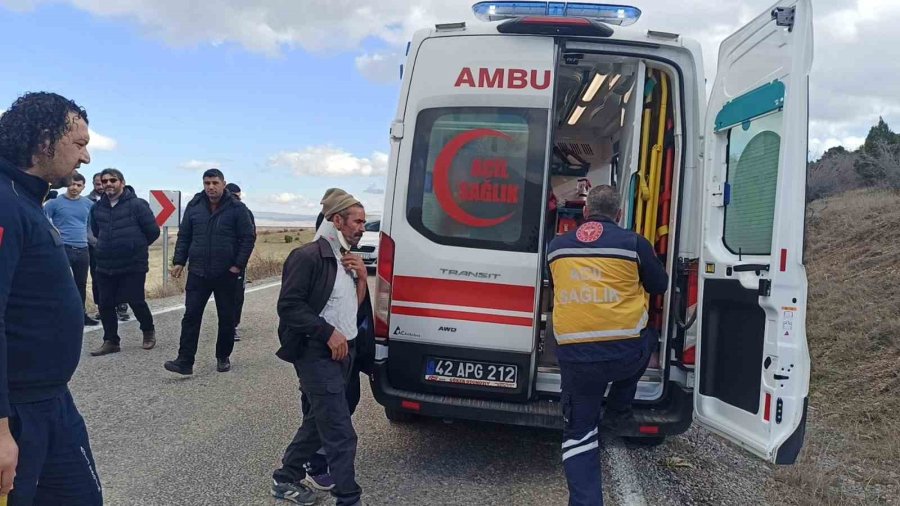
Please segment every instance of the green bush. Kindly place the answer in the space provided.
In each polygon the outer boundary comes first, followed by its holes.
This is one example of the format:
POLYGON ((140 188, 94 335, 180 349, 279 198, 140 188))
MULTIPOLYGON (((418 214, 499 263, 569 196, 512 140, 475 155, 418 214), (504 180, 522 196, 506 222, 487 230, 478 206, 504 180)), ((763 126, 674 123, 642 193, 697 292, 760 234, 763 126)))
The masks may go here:
POLYGON ((284 238, 284 242, 290 244, 288 243, 292 243, 294 241, 294 237, 289 235, 285 235, 284 238))

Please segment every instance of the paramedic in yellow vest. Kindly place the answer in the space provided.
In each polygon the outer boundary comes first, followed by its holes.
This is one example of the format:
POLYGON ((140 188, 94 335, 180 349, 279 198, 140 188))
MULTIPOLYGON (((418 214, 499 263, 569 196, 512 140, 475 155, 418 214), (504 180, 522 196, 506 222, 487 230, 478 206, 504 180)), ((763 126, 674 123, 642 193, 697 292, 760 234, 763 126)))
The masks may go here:
POLYGON ((561 374, 562 406, 565 423, 562 456, 572 506, 602 505, 601 470, 599 459, 599 428, 603 398, 608 384, 612 383, 607 400, 604 426, 625 427, 634 423, 631 406, 639 380, 647 366, 656 333, 645 330, 648 320, 648 294, 660 294, 666 291, 669 280, 664 268, 646 238, 616 225, 621 213, 617 191, 609 185, 595 186, 588 193, 584 210, 585 222, 576 229, 554 239, 549 245, 548 256, 554 289, 553 325, 561 374))

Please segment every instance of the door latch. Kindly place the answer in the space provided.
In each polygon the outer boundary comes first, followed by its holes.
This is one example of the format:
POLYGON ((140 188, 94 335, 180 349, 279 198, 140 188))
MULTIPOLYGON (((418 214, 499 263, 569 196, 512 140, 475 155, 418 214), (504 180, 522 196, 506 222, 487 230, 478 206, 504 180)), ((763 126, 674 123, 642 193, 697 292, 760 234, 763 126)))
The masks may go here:
POLYGON ((762 297, 766 297, 770 296, 771 292, 771 279, 759 279, 758 291, 758 295, 762 297))
POLYGON ((776 25, 788 27, 788 31, 791 32, 794 26, 795 18, 795 13, 796 7, 777 7, 771 12, 772 18, 776 20, 776 25))

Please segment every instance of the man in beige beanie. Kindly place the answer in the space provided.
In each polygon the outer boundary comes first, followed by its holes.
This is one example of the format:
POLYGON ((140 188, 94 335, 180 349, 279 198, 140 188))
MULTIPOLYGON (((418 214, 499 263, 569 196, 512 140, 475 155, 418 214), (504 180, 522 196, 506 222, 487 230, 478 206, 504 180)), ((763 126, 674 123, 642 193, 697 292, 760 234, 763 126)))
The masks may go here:
MULTIPOLYGON (((336 196, 341 196, 348 195, 344 190, 337 188, 328 188, 320 201, 320 205, 325 205, 326 201, 336 196)), ((321 210, 317 217, 317 220, 315 226, 315 228, 317 231, 325 219, 325 214, 321 210)))
POLYGON ((358 243, 364 231, 365 213, 362 203, 341 189, 331 188, 322 199, 324 223, 319 227, 314 241, 294 250, 284 264, 281 292, 278 303, 280 348, 277 353, 278 357, 293 364, 301 384, 301 403, 306 404, 302 424, 284 454, 281 468, 273 473, 272 495, 299 504, 314 504, 316 497, 311 488, 324 488, 308 480, 304 466, 320 448, 324 449, 333 486, 330 491, 337 499, 337 506, 354 506, 360 503, 361 489, 356 482, 354 465, 357 439, 352 423, 347 391, 355 379, 358 385, 358 370, 368 370, 374 360, 374 339, 371 308, 367 286, 367 272, 361 257, 349 252, 358 243))

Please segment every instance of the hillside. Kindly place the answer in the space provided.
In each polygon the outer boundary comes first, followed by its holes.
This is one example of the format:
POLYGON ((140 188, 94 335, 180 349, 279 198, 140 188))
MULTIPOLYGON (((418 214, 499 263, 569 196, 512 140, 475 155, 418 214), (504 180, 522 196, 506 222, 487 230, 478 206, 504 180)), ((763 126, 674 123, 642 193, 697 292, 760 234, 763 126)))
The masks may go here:
POLYGON ((900 233, 900 194, 869 189, 853 191, 812 202, 809 207, 806 258, 809 281, 807 328, 812 365, 809 423, 806 445, 798 465, 778 469, 775 474, 777 483, 770 499, 783 502, 787 495, 802 504, 900 504, 900 358, 900 250, 897 246, 900 233))

